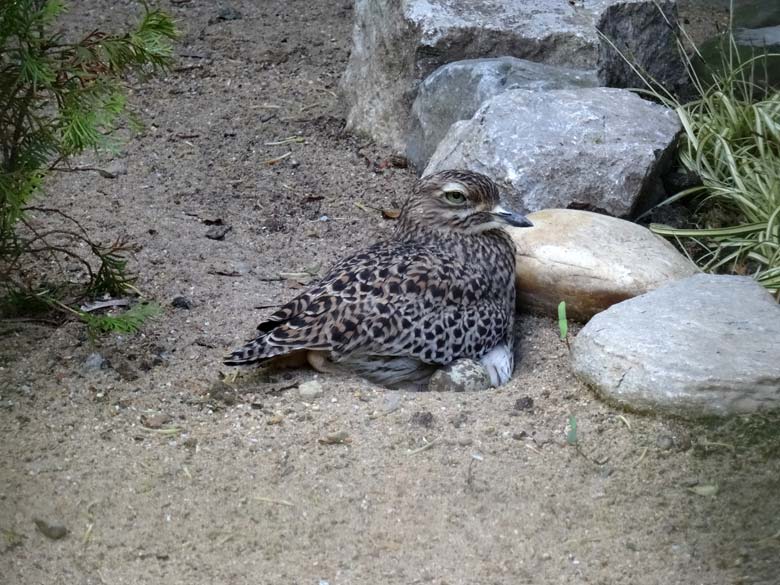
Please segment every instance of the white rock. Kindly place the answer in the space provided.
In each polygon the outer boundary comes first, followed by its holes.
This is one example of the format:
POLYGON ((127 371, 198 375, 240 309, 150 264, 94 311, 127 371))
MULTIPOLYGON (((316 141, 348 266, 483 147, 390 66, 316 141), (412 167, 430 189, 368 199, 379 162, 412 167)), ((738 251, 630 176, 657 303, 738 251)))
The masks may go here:
POLYGON ((780 409, 780 307, 764 288, 748 277, 722 276, 699 274, 670 284, 616 305, 597 315, 579 332, 572 345, 572 367, 577 376, 607 399, 631 410, 661 412, 684 416, 726 415, 780 409))
POLYGON ((310 401, 318 398, 322 396, 324 392, 322 385, 318 380, 310 380, 300 384, 298 388, 298 393, 301 400, 310 401))
POLYGON ((660 176, 670 165, 676 138, 681 126, 675 112, 661 105, 644 100, 627 90, 610 88, 584 88, 580 89, 540 91, 514 90, 505 92, 487 101, 470 120, 454 123, 425 168, 425 176, 443 169, 461 168, 481 172, 507 187, 509 203, 523 211, 572 206, 602 211, 617 216, 628 216, 655 204, 662 191, 660 176))
POLYGON ((517 272, 518 306, 522 309, 553 316, 557 315, 557 305, 566 300, 567 317, 584 322, 595 314, 616 303, 644 293, 675 280, 687 277, 699 272, 698 268, 667 241, 635 223, 586 211, 559 209, 537 211, 528 216, 534 225, 530 228, 509 228, 517 249, 517 272))

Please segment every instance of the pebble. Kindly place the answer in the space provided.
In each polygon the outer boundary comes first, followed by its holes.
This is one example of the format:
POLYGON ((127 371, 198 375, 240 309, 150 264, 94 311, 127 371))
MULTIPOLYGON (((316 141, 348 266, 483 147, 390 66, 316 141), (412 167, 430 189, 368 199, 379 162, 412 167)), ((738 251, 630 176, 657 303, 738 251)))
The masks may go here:
POLYGON ((38 530, 45 536, 53 540, 58 540, 64 538, 68 533, 67 528, 62 525, 55 524, 51 524, 43 520, 37 518, 33 520, 38 530))
POLYGON ((674 445, 674 441, 672 436, 668 435, 659 435, 656 439, 656 446, 660 449, 664 451, 670 450, 674 445))
POLYGON ((103 356, 99 353, 93 353, 88 356, 84 362, 84 368, 89 370, 93 370, 104 369, 107 367, 107 362, 103 356))
POLYGON ((192 308, 193 304, 192 300, 187 297, 183 296, 178 296, 173 299, 171 303, 174 308, 184 309, 188 310, 192 308))
POLYGON ((226 21, 240 20, 244 17, 239 11, 234 8, 230 6, 224 6, 218 11, 217 16, 217 20, 226 21))
POLYGON ((318 439, 318 443, 326 445, 351 443, 351 439, 346 431, 341 431, 327 435, 323 438, 318 439))
POLYGON ((520 411, 533 409, 534 403, 533 398, 529 396, 526 396, 521 398, 517 399, 514 405, 514 409, 520 411))
POLYGON ((223 240, 228 232, 232 230, 232 226, 226 225, 214 225, 208 229, 206 233, 206 237, 213 240, 223 240))
POLYGON ((124 159, 115 159, 109 163, 107 167, 100 173, 102 177, 112 179, 122 175, 126 175, 128 172, 128 162, 124 159))
POLYGON ((434 423, 434 416, 431 412, 427 411, 420 411, 413 414, 410 421, 413 424, 421 426, 425 428, 431 428, 434 423))
POLYGON ((298 393, 300 398, 305 401, 310 401, 319 398, 325 393, 321 383, 316 380, 310 380, 300 384, 298 388, 298 393))
POLYGON ((141 423, 146 427, 150 429, 159 429, 165 424, 172 420, 171 416, 165 413, 157 413, 149 415, 141 415, 141 423))
POLYGON ((549 433, 544 431, 538 431, 533 437, 534 442, 539 446, 543 446, 552 442, 552 439, 549 433))
POLYGON ((268 419, 267 422, 268 425, 277 425, 282 423, 285 417, 281 414, 275 414, 275 415, 268 419))

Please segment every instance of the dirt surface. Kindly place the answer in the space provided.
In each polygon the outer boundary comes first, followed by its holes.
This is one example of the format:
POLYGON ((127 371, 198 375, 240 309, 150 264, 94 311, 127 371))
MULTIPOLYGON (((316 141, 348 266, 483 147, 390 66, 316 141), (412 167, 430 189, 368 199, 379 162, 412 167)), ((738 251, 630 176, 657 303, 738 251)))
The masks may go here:
MULTIPOLYGON (((177 17, 184 33, 176 69, 166 78, 137 84, 132 97, 148 127, 115 160, 80 160, 120 172, 113 180, 85 171, 53 179, 48 202, 80 218, 90 232, 106 241, 123 234, 142 247, 132 259, 141 291, 164 306, 164 312, 136 336, 113 335, 93 345, 76 322, 55 329, 37 323, 0 323, 0 581, 4 584, 406 584, 630 583, 635 584, 777 584, 780 571, 780 446, 776 418, 737 419, 703 424, 628 414, 604 404, 573 378, 554 320, 525 316, 520 323, 522 355, 513 380, 501 389, 475 394, 402 393, 384 390, 357 378, 333 378, 298 369, 271 377, 244 375, 232 386, 217 384, 222 352, 250 336, 255 324, 298 291, 296 280, 279 280, 279 273, 317 273, 339 256, 393 229, 378 210, 398 207, 414 181, 413 171, 388 165, 390 153, 343 132, 344 110, 336 89, 349 52, 352 11, 349 1, 273 0, 220 4, 196 0, 162 4, 177 17), (321 381, 323 396, 303 402, 297 386, 307 380, 321 381), (231 226, 222 240, 209 239, 207 220, 231 226), (570 416, 577 420, 577 448, 566 441, 570 416), (192 302, 189 309, 171 305, 181 295, 192 302)), ((130 20, 134 2, 75 2, 68 21, 110 27, 130 20)))

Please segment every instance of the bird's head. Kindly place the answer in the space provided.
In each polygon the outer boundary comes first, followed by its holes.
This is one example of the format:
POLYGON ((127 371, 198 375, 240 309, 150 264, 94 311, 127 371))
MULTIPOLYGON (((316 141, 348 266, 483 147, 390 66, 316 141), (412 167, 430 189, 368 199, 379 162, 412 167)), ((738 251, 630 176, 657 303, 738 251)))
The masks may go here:
POLYGON ((498 186, 488 177, 480 173, 463 170, 446 170, 421 178, 416 184, 412 194, 403 207, 400 218, 399 231, 404 232, 425 229, 436 229, 467 234, 476 234, 501 228, 505 226, 529 227, 533 224, 524 216, 505 208, 501 204, 498 186))

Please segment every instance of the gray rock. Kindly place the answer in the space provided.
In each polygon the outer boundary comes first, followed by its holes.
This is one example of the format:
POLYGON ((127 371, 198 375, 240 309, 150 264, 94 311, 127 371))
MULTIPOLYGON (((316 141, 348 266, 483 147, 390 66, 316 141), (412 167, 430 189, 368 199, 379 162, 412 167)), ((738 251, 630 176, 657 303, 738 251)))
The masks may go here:
POLYGON ((305 401, 308 401, 316 399, 322 396, 324 392, 322 385, 318 380, 310 380, 300 384, 298 388, 298 393, 300 398, 305 401))
POLYGON ((108 368, 108 364, 104 357, 99 353, 91 353, 85 360, 83 365, 84 369, 89 370, 96 370, 108 368))
POLYGON ((599 84, 594 71, 576 70, 542 64, 510 57, 475 59, 453 62, 438 68, 421 83, 411 110, 411 124, 406 155, 419 171, 424 168, 439 143, 454 122, 470 119, 486 100, 507 90, 524 89, 537 91, 578 87, 594 87, 599 84))
POLYGON ((700 270, 670 243, 646 228, 631 222, 599 214, 579 210, 551 209, 529 214, 533 227, 508 229, 516 245, 517 299, 519 308, 555 317, 560 302, 565 300, 568 318, 584 322, 614 304, 645 293, 667 283, 694 275, 700 270))
MULTIPOLYGON (((756 65, 755 82, 770 87, 776 88, 780 86, 780 23, 779 25, 752 29, 740 29, 735 34, 735 40, 740 52, 742 62, 746 61, 755 55, 772 54, 756 65)), ((776 6, 777 18, 780 18, 780 6, 776 6)))
POLYGON ((750 278, 699 274, 670 284, 643 295, 618 304, 597 315, 579 332, 572 345, 572 367, 577 376, 608 400, 633 410, 661 412, 684 416, 728 415, 780 408, 780 307, 762 287, 750 278))
POLYGON ((36 527, 43 535, 52 540, 59 540, 67 536, 69 531, 64 525, 58 524, 53 524, 38 518, 34 518, 33 521, 36 527))
MULTIPOLYGON (((655 7, 655 0, 593 0, 571 3, 560 0, 528 0, 467 2, 463 0, 356 0, 352 51, 341 85, 348 108, 347 130, 368 133, 376 141, 392 146, 400 153, 405 152, 410 112, 419 83, 438 67, 450 62, 474 58, 510 56, 548 64, 581 69, 605 69, 599 75, 617 82, 623 78, 606 71, 611 68, 625 69, 623 62, 600 56, 599 26, 617 37, 613 39, 620 47, 624 42, 620 35, 643 40, 629 45, 638 52, 648 46, 658 49, 663 43, 651 45, 644 40, 666 38, 668 26, 663 16, 655 7)), ((667 54, 635 55, 639 65, 663 73, 665 62, 679 59, 677 50, 667 54)), ((665 7, 673 6, 673 1, 665 0, 660 3, 665 7)))
POLYGON ((645 82, 634 70, 641 70, 645 79, 659 81, 666 89, 675 94, 688 94, 690 81, 677 47, 677 3, 672 0, 659 0, 652 2, 628 0, 611 3, 605 7, 599 18, 597 27, 604 37, 599 47, 598 76, 603 85, 611 87, 632 88, 646 88, 645 82))
POLYGON ((439 392, 445 391, 458 392, 468 392, 485 390, 491 387, 490 377, 484 367, 474 360, 462 358, 445 367, 438 369, 431 378, 428 385, 428 390, 439 392))
POLYGON ((645 100, 626 90, 610 88, 584 88, 573 90, 555 90, 540 92, 521 90, 507 91, 487 101, 470 120, 454 123, 431 159, 424 175, 450 168, 463 168, 484 173, 507 187, 509 202, 522 211, 572 207, 602 211, 614 216, 628 216, 643 211, 657 201, 663 192, 660 178, 671 162, 676 137, 681 127, 677 114, 665 107, 645 100))
POLYGON ((187 297, 183 296, 177 296, 172 300, 171 305, 176 308, 182 309, 189 310, 193 307, 193 303, 191 299, 187 297))
POLYGON ((780 25, 775 26, 765 27, 754 29, 741 29, 735 32, 735 39, 738 45, 746 45, 761 48, 765 48, 771 51, 774 51, 780 48, 780 25))

